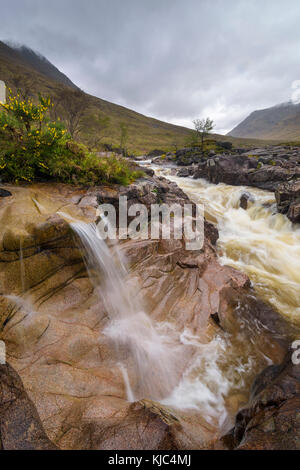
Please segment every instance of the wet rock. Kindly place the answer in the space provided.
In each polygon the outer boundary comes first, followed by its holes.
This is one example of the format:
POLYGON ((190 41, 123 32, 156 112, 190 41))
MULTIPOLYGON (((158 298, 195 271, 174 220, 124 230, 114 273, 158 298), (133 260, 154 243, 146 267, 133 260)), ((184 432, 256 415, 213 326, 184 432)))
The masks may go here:
MULTIPOLYGON (((271 366, 264 370, 256 379, 252 389, 252 394, 249 407, 242 410, 237 414, 235 426, 231 434, 231 447, 240 450, 300 450, 300 366, 292 363, 290 353, 283 362, 280 366, 271 366)), ((227 446, 230 441, 227 435, 227 446)))
POLYGON ((252 195, 248 192, 246 192, 242 194, 240 198, 240 207, 244 209, 245 210, 247 210, 249 201, 252 202, 254 201, 254 199, 252 195))
POLYGON ((234 270, 228 286, 224 287, 221 297, 221 301, 219 309, 219 317, 221 326, 228 332, 237 333, 241 321, 244 325, 244 320, 249 325, 254 324, 259 325, 260 334, 257 339, 260 346, 264 349, 264 344, 268 350, 268 343, 274 347, 274 339, 279 348, 282 360, 289 346, 289 339, 298 333, 300 336, 300 331, 298 327, 292 326, 277 312, 270 306, 252 294, 249 290, 249 280, 245 274, 241 273, 237 276, 236 271, 234 270))
MULTIPOLYGON (((150 208, 151 203, 186 203, 190 200, 175 184, 162 178, 155 177, 141 180, 127 187, 93 187, 88 190, 64 185, 43 185, 32 188, 17 188, 13 191, 15 202, 12 207, 0 207, 0 278, 1 292, 9 296, 0 296, 1 337, 6 341, 8 355, 14 368, 21 376, 24 386, 36 408, 48 436, 61 449, 107 449, 116 447, 122 449, 157 448, 176 449, 209 448, 219 430, 205 420, 200 414, 180 414, 152 402, 129 404, 126 398, 126 389, 115 349, 104 332, 108 324, 108 315, 104 305, 88 275, 82 257, 65 222, 56 212, 63 212, 85 221, 94 221, 93 215, 87 216, 86 209, 98 203, 112 203, 117 207, 120 195, 127 195, 129 205, 139 202, 150 208), (20 250, 21 234, 27 240, 21 257, 20 250)), ((203 336, 206 342, 212 338, 217 328, 210 320, 210 315, 219 312, 221 326, 239 335, 239 325, 234 319, 239 318, 240 309, 245 308, 245 315, 263 315, 263 308, 256 304, 247 309, 248 295, 255 297, 247 276, 229 267, 220 265, 215 246, 219 233, 214 225, 205 222, 205 237, 203 249, 192 252, 186 249, 185 240, 124 240, 121 245, 122 252, 127 256, 130 272, 128 283, 134 285, 136 296, 143 295, 146 310, 153 319, 175 325, 180 332, 187 328, 199 337, 203 336), (238 302, 237 314, 231 316, 234 301, 238 302)), ((279 354, 269 335, 266 349, 273 361, 279 354)), ((134 388, 137 382, 136 373, 129 368, 130 382, 134 388)), ((239 401, 233 406, 233 413, 238 412, 239 401)), ((269 310, 264 316, 272 318, 269 310)))
POLYGON ((217 184, 222 182, 231 185, 245 185, 252 186, 267 190, 275 191, 278 185, 289 180, 295 180, 300 177, 300 151, 299 147, 292 148, 276 147, 266 147, 244 152, 233 151, 229 154, 211 155, 209 159, 203 159, 202 154, 195 149, 183 149, 176 152, 177 166, 189 166, 194 163, 198 165, 190 173, 195 179, 200 178, 206 178, 211 182, 217 184))
POLYGON ((12 196, 12 193, 9 191, 2 188, 0 188, 0 197, 8 197, 12 196))
POLYGON ((181 427, 179 420, 169 412, 164 412, 157 406, 148 401, 132 403, 125 412, 127 413, 120 418, 109 420, 105 423, 95 420, 93 423, 82 426, 82 435, 89 435, 88 449, 107 450, 115 449, 122 450, 179 450, 174 434, 177 427, 181 427))
POLYGON ((293 202, 289 207, 288 213, 287 215, 290 220, 294 223, 300 223, 300 201, 298 202, 293 202))
POLYGON ((191 173, 193 169, 193 167, 184 167, 179 170, 178 169, 177 176, 182 177, 186 177, 190 176, 191 173))
POLYGON ((147 175, 151 177, 155 176, 154 175, 154 170, 153 170, 149 168, 143 168, 143 172, 147 175))
POLYGON ((276 199, 278 211, 282 213, 287 213, 288 218, 294 223, 300 223, 300 179, 296 181, 286 182, 278 186, 275 192, 276 199))
POLYGON ((8 365, 0 365, 0 441, 2 450, 56 450, 57 448, 49 439, 46 434, 35 407, 25 391, 21 380, 17 373, 8 365))
POLYGON ((151 151, 147 154, 147 158, 151 158, 158 157, 164 154, 165 152, 163 150, 157 149, 155 149, 151 151))

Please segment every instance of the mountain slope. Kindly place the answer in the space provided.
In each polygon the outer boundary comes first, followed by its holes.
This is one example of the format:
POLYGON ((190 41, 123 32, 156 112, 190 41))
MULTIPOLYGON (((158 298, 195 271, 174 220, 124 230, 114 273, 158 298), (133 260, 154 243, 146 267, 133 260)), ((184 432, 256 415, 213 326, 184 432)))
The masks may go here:
POLYGON ((17 64, 21 67, 23 66, 30 69, 33 69, 41 75, 56 82, 75 89, 77 88, 71 80, 65 75, 61 72, 43 56, 37 53, 31 49, 25 46, 17 46, 7 43, 0 42, 0 56, 1 60, 5 60, 17 64))
POLYGON ((292 140, 300 140, 300 104, 295 104, 289 102, 269 108, 255 111, 231 131, 226 135, 235 137, 246 138, 273 139, 292 140))
MULTIPOLYGON (((120 124, 125 123, 128 129, 128 150, 141 153, 157 148, 167 150, 185 146, 187 137, 191 135, 191 130, 183 127, 174 125, 152 118, 148 117, 129 109, 84 93, 84 107, 86 120, 93 115, 99 115, 110 118, 110 125, 102 141, 116 146, 120 145, 120 124)), ((25 47, 13 47, 0 41, 0 80, 4 81, 6 85, 14 90, 25 87, 29 90, 31 95, 36 96, 39 92, 46 96, 50 95, 55 100, 65 90, 73 90, 78 88, 71 81, 46 59, 39 54, 25 47)), ((228 140, 239 146, 249 146, 259 144, 257 140, 226 138, 219 135, 213 135, 216 140, 228 140)), ((96 135, 102 131, 99 127, 99 131, 95 131, 96 135)))
POLYGON ((38 72, 55 81, 62 84, 77 89, 76 85, 64 74, 61 72, 50 62, 43 56, 35 52, 31 49, 24 46, 19 47, 14 47, 14 49, 20 56, 23 62, 38 72))

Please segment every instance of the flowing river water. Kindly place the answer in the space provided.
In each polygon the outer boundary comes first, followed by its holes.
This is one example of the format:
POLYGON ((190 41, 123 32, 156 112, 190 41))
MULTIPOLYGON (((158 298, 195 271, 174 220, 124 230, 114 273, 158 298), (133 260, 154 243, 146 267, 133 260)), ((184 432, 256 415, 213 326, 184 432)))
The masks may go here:
POLYGON ((292 224, 285 215, 277 213, 274 194, 260 189, 222 184, 214 185, 203 179, 184 178, 172 176, 170 169, 156 168, 156 173, 174 182, 188 195, 193 202, 203 204, 205 209, 205 218, 218 225, 219 233, 218 247, 221 263, 229 265, 246 273, 251 280, 258 294, 291 322, 300 325, 300 226, 292 224), (250 202, 247 210, 240 208, 240 196, 247 191, 253 196, 253 202, 250 202))
MULTIPOLYGON (((161 401, 164 405, 198 414, 217 430, 229 428, 238 409, 247 403, 251 384, 258 373, 273 362, 270 356, 258 347, 258 341, 261 331, 258 324, 243 322, 243 333, 235 335, 218 331, 206 341, 195 336, 188 330, 176 331, 176 326, 167 323, 155 324, 143 309, 143 302, 137 302, 126 286, 127 271, 118 247, 114 250, 116 256, 114 260, 111 251, 97 233, 96 226, 73 222, 72 227, 81 239, 88 268, 109 313, 110 321, 104 333, 112 339, 121 359, 120 364, 128 400, 147 398, 161 401), (124 347, 127 352, 124 357, 124 347)), ((174 182, 196 203, 204 204, 206 218, 218 226, 220 237, 217 245, 221 263, 230 265, 248 274, 259 296, 271 304, 292 323, 299 323, 300 305, 299 289, 300 233, 299 227, 292 225, 285 216, 276 213, 273 194, 253 188, 235 187, 222 184, 214 185, 202 180, 172 176, 172 169, 155 167, 156 174, 165 177, 174 182), (246 210, 240 208, 240 195, 249 190, 254 198, 246 210)))
MULTIPOLYGON (((69 222, 79 238, 91 281, 101 300, 97 305, 107 313, 107 323, 99 329, 99 341, 109 341, 112 364, 118 381, 123 379, 124 387, 122 398, 133 401, 145 398, 152 399, 174 410, 176 416, 190 417, 197 423, 204 421, 204 428, 218 435, 231 428, 238 410, 247 404, 251 386, 256 376, 267 366, 282 359, 282 350, 274 353, 272 341, 268 345, 260 339, 266 336, 262 326, 246 312, 246 317, 238 317, 236 332, 226 332, 209 321, 208 331, 196 333, 186 326, 182 329, 172 320, 158 322, 149 316, 143 298, 137 298, 138 288, 133 293, 130 287, 136 280, 136 275, 127 271, 122 249, 117 242, 108 244, 100 238, 95 225, 76 220, 69 213, 57 212, 60 216, 69 222)), ((253 188, 228 186, 224 184, 214 185, 202 179, 182 178, 174 176, 174 169, 148 165, 158 174, 176 183, 194 202, 204 204, 206 219, 217 225, 219 232, 218 248, 219 261, 248 274, 258 295, 277 310, 297 332, 300 327, 300 227, 292 224, 286 217, 277 213, 273 194, 253 188), (249 191, 254 198, 246 210, 240 208, 240 195, 249 191)), ((25 293, 27 285, 22 243, 20 243, 20 272, 22 297, 7 295, 8 299, 25 314, 29 325, 34 315, 39 315, 39 305, 31 303, 32 298, 25 293)), ((48 214, 48 209, 33 199, 41 214, 48 214)), ((50 205, 51 213, 59 207, 50 205)))
MULTIPOLYGON (((275 199, 273 193, 257 189, 223 184, 215 185, 203 179, 198 179, 175 177, 172 169, 152 166, 156 175, 165 177, 174 182, 186 193, 193 202, 203 204, 206 219, 217 225, 219 232, 218 251, 221 264, 229 265, 247 274, 260 298, 271 304, 297 331, 300 323, 300 227, 291 223, 286 216, 277 213, 275 199), (246 211, 240 207, 240 196, 246 192, 251 192, 252 199, 246 211)), ((249 397, 250 388, 256 375, 273 361, 259 347, 260 326, 254 321, 251 325, 243 324, 244 331, 237 335, 217 334, 208 344, 203 344, 196 338, 186 335, 186 343, 195 345, 198 349, 194 359, 186 370, 179 384, 163 403, 182 409, 192 409, 201 413, 208 422, 223 430, 231 426, 234 415, 241 406, 245 406, 249 397)))

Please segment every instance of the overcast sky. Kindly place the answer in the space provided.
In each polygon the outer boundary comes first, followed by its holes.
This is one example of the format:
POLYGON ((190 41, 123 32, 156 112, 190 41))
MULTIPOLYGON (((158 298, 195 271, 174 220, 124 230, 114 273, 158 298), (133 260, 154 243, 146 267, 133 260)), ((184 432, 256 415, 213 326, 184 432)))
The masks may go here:
POLYGON ((227 132, 255 109, 267 107, 290 99, 292 95, 300 98, 296 81, 300 79, 300 0, 50 0, 0 0, 1 39, 23 43, 43 54, 85 91, 100 97, 162 120, 191 127, 193 118, 209 116, 215 120, 218 132, 227 132))

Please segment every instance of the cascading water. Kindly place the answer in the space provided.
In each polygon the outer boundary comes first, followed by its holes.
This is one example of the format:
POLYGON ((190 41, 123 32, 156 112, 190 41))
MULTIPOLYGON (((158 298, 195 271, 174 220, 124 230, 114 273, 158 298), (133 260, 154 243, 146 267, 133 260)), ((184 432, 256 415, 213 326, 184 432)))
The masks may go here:
POLYGON ((123 377, 128 401, 133 401, 142 398, 150 398, 175 408, 200 412, 205 420, 216 427, 225 426, 227 430, 232 423, 228 417, 228 410, 231 410, 231 416, 236 410, 236 403, 233 407, 229 401, 237 395, 236 401, 246 403, 249 387, 254 375, 268 364, 268 359, 256 351, 250 341, 248 346, 244 346, 244 338, 234 338, 221 333, 208 343, 202 343, 200 338, 194 337, 186 330, 182 332, 176 330, 176 325, 161 324, 155 325, 144 311, 135 293, 131 291, 126 281, 127 273, 117 242, 111 249, 100 236, 95 225, 82 222, 72 222, 71 226, 78 236, 82 244, 84 256, 90 277, 94 284, 96 291, 103 301, 109 318, 109 323, 103 332, 113 340, 118 355, 119 367, 123 377))
POLYGON ((223 184, 213 185, 202 179, 181 178, 170 175, 167 169, 157 169, 159 173, 173 181, 195 202, 204 204, 207 219, 217 223, 220 237, 218 243, 222 263, 232 266, 246 273, 253 282, 255 289, 262 298, 269 302, 283 315, 293 322, 300 324, 300 269, 300 230, 299 225, 293 226, 286 216, 277 213, 274 196, 272 193, 254 188, 236 187, 223 184), (254 202, 250 203, 246 211, 239 206, 240 195, 248 190, 254 197, 254 202))
POLYGON ((96 224, 87 224, 83 222, 72 222, 71 226, 78 236, 84 249, 84 256, 90 277, 94 283, 95 289, 103 301, 110 321, 104 332, 114 341, 120 358, 125 359, 128 367, 132 370, 136 377, 137 384, 134 390, 131 389, 128 376, 122 362, 121 369, 124 379, 129 401, 141 398, 161 399, 169 395, 178 382, 181 368, 179 364, 180 358, 177 353, 177 347, 170 338, 158 332, 148 315, 144 312, 136 295, 130 289, 125 281, 127 273, 117 244, 112 251, 99 235, 96 224))
MULTIPOLYGON (((126 281, 127 274, 118 244, 111 248, 101 239, 94 224, 87 224, 75 221, 71 225, 81 241, 88 270, 96 290, 103 300, 110 320, 104 331, 114 342, 129 402, 141 398, 159 399, 163 404, 183 410, 197 411, 208 422, 218 428, 228 429, 232 424, 232 419, 238 408, 246 404, 253 379, 261 370, 272 362, 257 346, 256 337, 260 334, 258 324, 243 325, 244 331, 237 336, 219 332, 211 342, 204 344, 188 331, 174 333, 171 326, 154 325, 141 306, 135 293, 130 290, 126 281), (194 353, 185 354, 188 349, 194 353)), ((219 246, 221 261, 245 271, 254 282, 256 288, 262 297, 274 304, 279 311, 290 316, 295 315, 294 305, 299 306, 299 274, 294 265, 300 260, 299 248, 300 234, 283 215, 274 214, 274 199, 271 193, 250 188, 256 200, 246 211, 239 207, 240 195, 249 188, 233 187, 221 184, 216 186, 205 181, 171 176, 167 169, 155 170, 178 184, 194 202, 204 203, 206 217, 217 224, 220 232, 219 246), (287 255, 290 262, 289 267, 284 264, 287 255), (287 286, 288 294, 282 292, 283 285, 287 286)))

